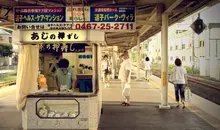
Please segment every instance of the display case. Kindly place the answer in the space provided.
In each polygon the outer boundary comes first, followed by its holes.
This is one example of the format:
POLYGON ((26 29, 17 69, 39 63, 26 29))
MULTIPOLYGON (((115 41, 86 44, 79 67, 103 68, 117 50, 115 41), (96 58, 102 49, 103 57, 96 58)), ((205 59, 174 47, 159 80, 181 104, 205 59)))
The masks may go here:
POLYGON ((52 119, 70 119, 68 118, 72 119, 76 118, 80 113, 79 111, 80 109, 80 105, 78 101, 73 99, 64 100, 60 99, 59 100, 55 99, 39 99, 36 103, 36 113, 39 118, 52 119))

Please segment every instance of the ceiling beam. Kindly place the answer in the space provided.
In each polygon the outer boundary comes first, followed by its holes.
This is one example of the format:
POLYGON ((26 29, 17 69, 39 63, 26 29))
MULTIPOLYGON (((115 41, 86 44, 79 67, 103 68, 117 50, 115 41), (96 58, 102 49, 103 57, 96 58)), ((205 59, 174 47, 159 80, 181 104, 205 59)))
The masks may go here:
POLYGON ((67 3, 65 1, 61 0, 60 1, 60 3, 64 6, 66 6, 67 3))
POLYGON ((120 42, 116 42, 110 43, 112 42, 107 42, 108 45, 119 45, 124 44, 126 43, 122 41, 120 42))
POLYGON ((109 37, 117 36, 125 33, 122 32, 118 32, 114 33, 107 33, 105 34, 108 38, 109 37))
POLYGON ((90 7, 91 6, 101 6, 106 5, 113 4, 113 1, 109 0, 108 1, 104 1, 96 2, 88 3, 90 7))
POLYGON ((170 13, 181 13, 187 11, 187 8, 179 8, 181 9, 176 9, 171 11, 170 13))
POLYGON ((135 34, 136 33, 129 33, 125 32, 127 33, 123 32, 117 32, 113 33, 106 33, 105 35, 108 37, 112 37, 121 35, 126 36, 131 36, 135 34))
MULTIPOLYGON (((138 37, 140 37, 149 30, 152 26, 153 25, 144 25, 138 32, 138 37)), ((157 18, 157 8, 156 8, 152 11, 151 15, 152 14, 148 21, 155 21, 157 18)))
POLYGON ((13 22, 0 22, 0 26, 2 26, 13 25, 13 22))
POLYGON ((42 6, 46 5, 44 6, 61 6, 62 4, 55 2, 51 2, 43 0, 39 1, 33 0, 19 0, 18 2, 10 0, 0 0, 0 5, 8 7, 12 7, 26 4, 37 5, 42 6))
POLYGON ((112 41, 110 42, 119 41, 131 41, 132 37, 124 37, 126 38, 123 37, 121 38, 115 38, 111 39, 111 38, 106 39, 106 41, 112 41))
POLYGON ((185 6, 183 7, 177 7, 180 9, 175 9, 170 12, 171 13, 182 13, 186 11, 191 9, 192 8, 194 7, 189 7, 195 3, 195 1, 193 1, 191 2, 185 6))
POLYGON ((108 44, 108 45, 115 46, 125 46, 129 45, 125 42, 121 42, 121 43, 112 44, 108 44))
POLYGON ((137 20, 137 24, 146 25, 150 25, 154 26, 161 27, 162 23, 160 22, 151 21, 143 20, 137 20))
POLYGON ((136 19, 146 19, 152 15, 150 14, 136 14, 136 19))
POLYGON ((151 7, 147 7, 142 9, 137 9, 136 7, 137 13, 138 14, 143 14, 147 12, 151 13, 152 11, 155 7, 153 6, 149 6, 151 7))
POLYGON ((107 39, 116 39, 123 38, 127 39, 132 38, 133 35, 120 35, 116 37, 107 37, 107 39))
POLYGON ((106 40, 106 42, 111 44, 123 42, 130 42, 132 40, 130 39, 124 39, 126 40, 120 39, 122 40, 106 40))
MULTIPOLYGON (((55 2, 49 2, 49 0, 48 1, 42 0, 41 1, 41 5, 42 3, 45 4, 47 6, 62 6, 62 4, 55 2)), ((30 0, 26 0, 28 1, 30 0)))
POLYGON ((17 3, 12 1, 6 0, 0 0, 0 6, 11 7, 18 5, 17 4, 17 3))
POLYGON ((179 5, 180 3, 184 1, 185 0, 176 0, 172 5, 168 7, 164 13, 169 13, 179 5))
POLYGON ((165 0, 136 0, 136 5, 140 5, 153 4, 165 3, 165 0))

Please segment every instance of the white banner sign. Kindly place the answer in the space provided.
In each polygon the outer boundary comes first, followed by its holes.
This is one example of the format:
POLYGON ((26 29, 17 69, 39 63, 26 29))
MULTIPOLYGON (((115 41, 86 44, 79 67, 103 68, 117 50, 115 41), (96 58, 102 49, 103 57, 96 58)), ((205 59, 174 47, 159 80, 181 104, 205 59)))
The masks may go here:
POLYGON ((66 21, 69 22, 67 21, 72 21, 72 14, 73 12, 73 20, 74 22, 79 21, 84 21, 83 10, 84 9, 85 21, 90 21, 90 7, 86 6, 83 8, 84 7, 74 7, 72 8, 72 12, 71 11, 71 7, 66 7, 66 21))
POLYGON ((29 43, 38 42, 69 42, 82 41, 86 41, 86 31, 82 30, 42 30, 40 31, 21 31, 21 42, 25 42, 26 43, 31 42, 29 43))
POLYGON ((87 22, 74 22, 73 27, 72 29, 72 23, 70 22, 67 23, 49 23, 51 24, 43 23, 27 24, 19 25, 15 25, 17 29, 24 30, 33 30, 37 29, 44 30, 44 29, 49 30, 67 30, 71 29, 80 30, 95 30, 106 31, 106 30, 111 32, 112 31, 134 31, 136 27, 135 23, 117 23, 109 22, 105 23, 87 22))

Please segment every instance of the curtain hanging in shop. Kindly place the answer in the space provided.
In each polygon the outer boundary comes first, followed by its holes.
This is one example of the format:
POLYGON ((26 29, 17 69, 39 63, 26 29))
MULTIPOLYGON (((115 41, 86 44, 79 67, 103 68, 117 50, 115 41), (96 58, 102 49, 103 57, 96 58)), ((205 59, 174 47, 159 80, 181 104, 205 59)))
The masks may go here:
POLYGON ((39 66, 38 68, 39 56, 39 45, 21 45, 20 48, 20 50, 18 62, 17 76, 16 87, 16 97, 17 109, 20 110, 25 106, 26 100, 27 95, 28 95, 37 91, 37 80, 38 72, 39 66))

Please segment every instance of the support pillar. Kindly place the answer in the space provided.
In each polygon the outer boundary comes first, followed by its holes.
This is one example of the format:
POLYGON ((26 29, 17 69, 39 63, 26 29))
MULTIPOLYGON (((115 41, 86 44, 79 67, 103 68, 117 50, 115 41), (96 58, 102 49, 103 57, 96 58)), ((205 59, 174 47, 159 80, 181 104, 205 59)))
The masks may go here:
POLYGON ((117 47, 115 46, 113 46, 112 59, 112 79, 115 79, 116 75, 117 67, 117 47))
POLYGON ((170 106, 168 104, 168 15, 169 14, 165 13, 163 14, 162 15, 162 24, 161 39, 162 37, 161 41, 162 45, 161 46, 161 55, 162 59, 161 68, 161 105, 158 107, 161 109, 170 109, 170 106))
POLYGON ((140 37, 137 37, 137 75, 136 80, 140 80, 140 37))

